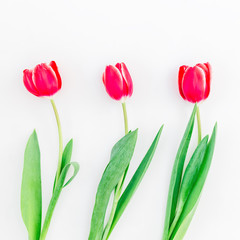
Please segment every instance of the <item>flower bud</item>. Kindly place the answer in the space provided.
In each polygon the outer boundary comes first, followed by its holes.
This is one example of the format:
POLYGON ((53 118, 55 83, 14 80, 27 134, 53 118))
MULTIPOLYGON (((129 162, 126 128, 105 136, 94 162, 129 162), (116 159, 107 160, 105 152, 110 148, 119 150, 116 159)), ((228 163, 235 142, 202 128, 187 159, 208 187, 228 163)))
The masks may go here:
POLYGON ((193 103, 199 102, 205 99, 209 96, 210 91, 211 75, 211 67, 209 63, 206 63, 202 64, 198 64, 193 67, 186 66, 184 65, 179 68, 178 83, 179 87, 179 91, 183 99, 193 103))
POLYGON ((23 81, 25 86, 29 92, 38 97, 49 96, 50 96, 54 95, 57 91, 61 89, 61 84, 62 86, 61 78, 56 64, 53 60, 50 64, 42 63, 43 64, 38 64, 35 68, 30 70, 26 69, 23 72, 23 81))
POLYGON ((131 96, 133 92, 133 85, 131 77, 125 64, 123 63, 118 63, 114 66, 110 65, 106 67, 104 74, 103 72, 103 77, 102 79, 105 86, 106 90, 110 97, 116 100, 118 100, 125 101, 127 97, 131 97, 131 96))

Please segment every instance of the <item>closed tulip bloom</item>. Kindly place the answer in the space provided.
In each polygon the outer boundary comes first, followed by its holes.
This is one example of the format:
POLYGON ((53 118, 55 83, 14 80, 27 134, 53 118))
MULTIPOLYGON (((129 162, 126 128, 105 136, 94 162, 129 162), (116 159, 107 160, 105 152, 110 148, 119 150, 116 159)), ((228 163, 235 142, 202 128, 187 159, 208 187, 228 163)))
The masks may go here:
POLYGON ((179 68, 178 85, 179 83, 179 91, 183 99, 184 99, 190 102, 195 103, 199 102, 205 99, 209 96, 210 91, 211 75, 211 67, 209 63, 206 63, 202 64, 198 64, 193 67, 186 66, 184 65, 179 68))
POLYGON ((128 96, 130 98, 133 92, 133 86, 132 79, 125 64, 123 63, 118 63, 114 66, 110 65, 106 67, 105 71, 103 75, 103 82, 105 86, 106 90, 110 97, 116 100, 120 100, 124 102, 128 96))
POLYGON ((54 95, 57 91, 61 89, 61 85, 62 85, 61 79, 56 63, 53 61, 51 61, 50 64, 42 63, 43 64, 38 64, 35 68, 31 70, 27 69, 23 71, 23 81, 25 86, 29 92, 38 97, 49 96, 50 96, 54 95))

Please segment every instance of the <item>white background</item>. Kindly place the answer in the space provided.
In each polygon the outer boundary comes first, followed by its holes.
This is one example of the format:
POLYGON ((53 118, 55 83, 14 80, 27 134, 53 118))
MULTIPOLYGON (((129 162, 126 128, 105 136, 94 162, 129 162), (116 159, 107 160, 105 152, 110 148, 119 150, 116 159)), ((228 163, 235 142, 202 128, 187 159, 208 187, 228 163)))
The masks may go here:
MULTIPOLYGON (((183 101, 178 92, 177 80, 178 68, 182 64, 193 65, 199 62, 210 62, 213 70, 213 76, 210 96, 200 107, 204 135, 211 133, 214 123, 218 120, 218 132, 216 148, 213 161, 200 203, 186 236, 185 240, 239 239, 240 189, 240 125, 239 105, 240 75, 240 8, 237 1, 189 0, 156 1, 126 0, 117 1, 111 0, 47 0, 9 0, 0 2, 0 137, 0 240, 27 239, 27 233, 21 218, 20 205, 20 192, 24 150, 28 138, 35 127, 39 138, 41 153, 43 196, 43 217, 49 204, 58 155, 58 140, 56 123, 49 100, 35 97, 24 88, 22 80, 22 71, 26 68, 33 68, 36 64, 53 60, 57 62, 63 83, 62 89, 54 98, 60 114, 65 145, 72 136, 74 140, 73 161, 79 161, 81 168, 79 174, 72 184, 62 192, 53 216, 47 239, 69 240, 83 240, 88 238, 91 217, 97 187, 103 171, 109 160, 110 151, 115 142, 124 135, 123 119, 121 105, 106 94, 100 77, 106 65, 122 61, 126 63, 134 81, 134 93, 127 103, 130 129, 139 128, 138 141, 128 174, 127 182, 146 152, 161 124, 165 124, 156 154, 144 179, 111 236, 112 240, 148 239, 153 240, 161 239, 170 175, 177 149, 193 107, 190 103, 183 101)), ((195 148, 197 136, 195 127, 190 153, 195 148)))

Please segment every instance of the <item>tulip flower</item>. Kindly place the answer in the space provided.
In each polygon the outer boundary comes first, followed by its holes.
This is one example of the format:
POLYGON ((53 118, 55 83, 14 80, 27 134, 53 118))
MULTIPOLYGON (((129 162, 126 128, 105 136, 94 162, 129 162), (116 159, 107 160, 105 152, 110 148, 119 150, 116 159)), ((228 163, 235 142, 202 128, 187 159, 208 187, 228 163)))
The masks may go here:
POLYGON ((42 63, 43 64, 38 64, 35 68, 31 70, 25 69, 23 72, 23 81, 25 86, 29 92, 38 97, 49 96, 50 96, 54 95, 57 91, 61 89, 61 85, 62 85, 61 79, 56 63, 53 61, 51 61, 50 64, 42 63))
POLYGON ((209 96, 210 91, 211 75, 211 68, 209 63, 205 63, 203 64, 197 64, 196 66, 192 67, 186 66, 184 65, 179 68, 178 85, 179 83, 179 91, 183 99, 184 99, 190 102, 196 103, 201 101, 205 99, 209 96))
POLYGON ((38 97, 50 97, 50 101, 52 105, 57 123, 59 139, 59 151, 57 168, 54 183, 52 196, 43 224, 42 223, 42 204, 41 181, 40 154, 36 132, 34 131, 29 140, 25 151, 23 175, 21 195, 21 208, 23 220, 27 228, 29 235, 29 239, 34 239, 45 240, 56 204, 59 198, 61 192, 64 187, 65 179, 71 165, 74 169, 74 174, 67 183, 68 185, 76 175, 79 169, 79 165, 75 162, 71 162, 72 146, 72 140, 70 140, 63 152, 63 144, 62 133, 59 115, 54 101, 52 97, 57 91, 61 89, 62 81, 56 64, 53 60, 50 64, 43 63, 37 65, 34 69, 30 70, 27 69, 23 71, 23 81, 26 88, 29 92, 38 97))
MULTIPOLYGON (((210 91, 211 75, 211 67, 209 63, 205 63, 203 64, 199 63, 193 67, 191 67, 184 65, 179 68, 178 82, 180 95, 181 95, 183 99, 193 103, 197 103, 205 99, 209 96, 210 91)), ((197 107, 197 111, 198 133, 198 142, 200 142, 202 138, 201 135, 201 125, 199 107, 197 107)))
MULTIPOLYGON (((127 97, 131 97, 131 96, 133 92, 133 86, 132 79, 126 66, 124 63, 117 63, 115 66, 111 65, 106 66, 105 71, 103 74, 102 80, 106 90, 110 97, 114 99, 122 102, 122 106, 124 119, 125 135, 129 133, 128 125, 128 121, 127 114, 126 105, 125 101, 127 97)), ((118 198, 121 194, 121 186, 123 185, 125 177, 122 177, 118 183, 116 189, 117 189, 114 195, 114 204, 111 211, 109 220, 108 221, 102 240, 106 240, 108 238, 108 234, 110 234, 112 222, 113 222, 113 218, 115 213, 117 204, 119 199, 118 198)), ((127 173, 127 169, 125 173, 126 175, 127 173)))
POLYGON ((105 169, 97 189, 96 198, 92 215, 90 232, 89 235, 88 240, 108 240, 111 233, 119 220, 130 200, 143 178, 152 159, 158 143, 162 130, 163 126, 161 127, 147 153, 143 159, 129 183, 124 191, 126 177, 137 139, 137 130, 133 131, 128 131, 128 124, 125 99, 133 94, 133 85, 131 77, 124 63, 118 63, 114 66, 107 66, 102 79, 107 92, 113 99, 121 101, 123 110, 125 131, 125 136, 115 144, 112 150, 110 160, 105 169), (109 206, 110 197, 113 192, 113 203, 109 206), (110 214, 106 217, 106 211, 111 206, 110 214))
POLYGON ((110 97, 116 100, 120 100, 122 103, 123 112, 124 116, 125 134, 129 133, 128 132, 128 124, 126 106, 125 101, 127 97, 131 97, 131 96, 133 92, 133 86, 132 79, 126 66, 124 63, 117 63, 115 66, 111 65, 106 66, 105 71, 103 74, 102 80, 106 90, 110 97))
MULTIPOLYGON (((56 93, 57 91, 61 89, 62 81, 56 64, 55 61, 51 61, 50 64, 43 63, 36 65, 34 69, 32 70, 25 69, 23 72, 23 81, 25 86, 29 92, 38 97, 41 97, 46 96, 50 97, 56 93)), ((53 99, 50 99, 53 108, 57 123, 58 127, 59 139, 59 154, 58 167, 56 177, 56 181, 59 178, 61 169, 62 155, 63 151, 62 134, 61 126, 58 112, 55 103, 53 99)))
POLYGON ((211 68, 209 63, 202 64, 198 64, 193 67, 185 66, 180 66, 178 79, 179 91, 183 99, 193 103, 195 103, 194 108, 188 123, 181 142, 173 165, 171 178, 169 186, 169 190, 165 217, 165 221, 162 240, 182 240, 188 228, 193 217, 201 196, 204 184, 206 180, 213 156, 216 138, 217 124, 214 126, 211 138, 207 135, 202 139, 201 125, 199 107, 197 104, 208 97, 210 92, 211 74, 211 68), (187 165, 185 162, 188 157, 188 150, 194 127, 195 117, 197 118, 198 134, 198 143, 193 154, 189 159, 187 165))
POLYGON ((105 86, 106 90, 110 97, 116 100, 120 100, 124 102, 128 96, 130 98, 133 92, 133 85, 131 77, 125 64, 123 63, 118 63, 114 66, 110 65, 106 67, 104 74, 102 79, 105 86))

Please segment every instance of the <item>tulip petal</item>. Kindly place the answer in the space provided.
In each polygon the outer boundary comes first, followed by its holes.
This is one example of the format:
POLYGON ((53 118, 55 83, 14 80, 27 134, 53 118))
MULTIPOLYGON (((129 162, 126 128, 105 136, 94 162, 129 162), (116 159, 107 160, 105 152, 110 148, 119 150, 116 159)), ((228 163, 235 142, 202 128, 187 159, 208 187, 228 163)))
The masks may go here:
POLYGON ((51 96, 59 90, 58 84, 58 80, 55 73, 51 67, 44 63, 43 63, 36 66, 33 71, 33 80, 37 89, 38 89, 40 97, 41 96, 51 96))
POLYGON ((208 72, 208 69, 206 65, 201 63, 197 64, 196 66, 201 68, 206 72, 208 72))
POLYGON ((183 77, 182 87, 183 93, 186 99, 191 102, 195 103, 200 101, 204 99, 204 95, 206 86, 206 80, 205 73, 202 68, 201 68, 197 66, 193 67, 189 67, 186 71, 183 77))
POLYGON ((40 96, 36 87, 34 84, 32 77, 33 73, 33 70, 31 70, 25 69, 23 72, 23 81, 25 86, 29 92, 36 96, 40 96))
POLYGON ((211 74, 212 76, 211 65, 208 63, 203 64, 205 65, 208 70, 209 71, 205 72, 206 76, 206 88, 204 98, 205 99, 209 96, 210 90, 211 78, 212 78, 211 74))
POLYGON ((103 78, 103 82, 105 86, 107 92, 110 96, 111 97, 116 100, 120 100, 123 96, 123 79, 121 74, 117 67, 110 65, 106 67, 105 72, 103 78))
POLYGON ((105 71, 102 76, 102 80, 105 87, 105 71))
POLYGON ((184 65, 179 68, 178 79, 178 83, 180 95, 181 95, 183 99, 186 99, 183 93, 182 87, 183 77, 187 68, 189 67, 185 65, 184 65))
POLYGON ((61 89, 62 84, 61 77, 59 73, 58 68, 55 61, 51 61, 49 65, 51 68, 52 66, 52 68, 56 75, 58 82, 58 89, 61 89))
POLYGON ((123 97, 128 96, 128 87, 126 82, 122 73, 122 68, 121 63, 117 63, 115 66, 119 71, 122 77, 123 81, 123 86, 122 95, 125 96, 123 97))
POLYGON ((124 95, 130 97, 131 97, 131 96, 133 92, 133 84, 131 76, 125 64, 123 62, 120 64, 116 64, 116 66, 120 71, 122 75, 125 85, 126 83, 126 87, 127 91, 125 92, 124 90, 124 95))
POLYGON ((205 99, 209 96, 210 90, 211 73, 211 67, 209 63, 200 64, 202 63, 195 65, 203 69, 205 73, 206 80, 206 84, 204 98, 205 99))

